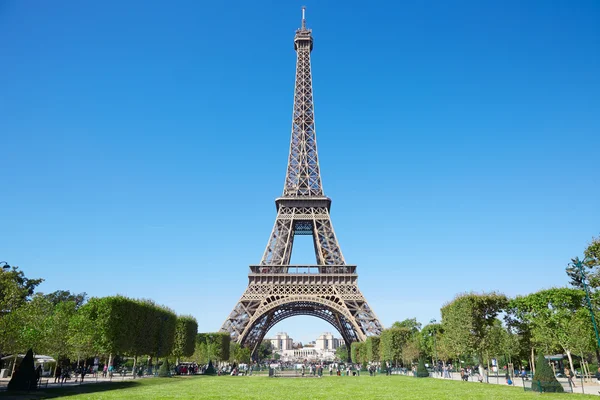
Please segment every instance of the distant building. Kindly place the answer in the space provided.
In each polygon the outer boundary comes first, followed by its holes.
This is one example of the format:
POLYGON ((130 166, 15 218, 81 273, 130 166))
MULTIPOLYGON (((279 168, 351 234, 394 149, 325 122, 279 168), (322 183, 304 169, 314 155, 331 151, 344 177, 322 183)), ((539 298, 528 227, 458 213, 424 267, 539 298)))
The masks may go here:
POLYGON ((293 340, 289 337, 287 333, 281 332, 276 334, 274 338, 270 339, 273 349, 278 352, 286 350, 293 350, 293 340))
POLYGON ((323 351, 331 350, 335 351, 340 345, 340 340, 334 337, 330 332, 326 332, 319 336, 319 337, 316 341, 315 347, 323 351))
POLYGON ((309 362, 328 361, 335 361, 335 350, 344 342, 340 339, 335 337, 329 332, 325 332, 315 341, 309 342, 303 346, 299 343, 294 344, 286 333, 278 333, 274 338, 270 340, 273 346, 274 351, 280 355, 282 361, 291 362, 302 362, 307 359, 309 362))

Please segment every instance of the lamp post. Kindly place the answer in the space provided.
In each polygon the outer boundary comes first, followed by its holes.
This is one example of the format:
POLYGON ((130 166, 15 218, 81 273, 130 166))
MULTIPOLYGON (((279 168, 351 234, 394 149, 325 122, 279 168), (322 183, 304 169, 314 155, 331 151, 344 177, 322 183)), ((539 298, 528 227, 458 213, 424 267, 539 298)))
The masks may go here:
POLYGON ((582 261, 577 257, 576 257, 571 264, 578 269, 581 276, 581 280, 584 287, 587 302, 588 306, 596 337, 597 343, 598 348, 600 349, 600 336, 598 332, 598 329, 594 314, 593 309, 590 298, 588 286, 587 286, 585 273, 583 269, 583 264, 589 260, 587 257, 582 261))
MULTIPOLYGON (((434 335, 433 333, 434 341, 434 351, 435 365, 437 368, 437 351, 436 340, 436 336, 437 330, 435 326, 434 327, 434 335)), ((437 323, 436 319, 431 319, 430 322, 430 324, 435 324, 437 323)))
POLYGON ((2 269, 9 269, 12 267, 5 261, 0 261, 0 265, 2 265, 2 269))

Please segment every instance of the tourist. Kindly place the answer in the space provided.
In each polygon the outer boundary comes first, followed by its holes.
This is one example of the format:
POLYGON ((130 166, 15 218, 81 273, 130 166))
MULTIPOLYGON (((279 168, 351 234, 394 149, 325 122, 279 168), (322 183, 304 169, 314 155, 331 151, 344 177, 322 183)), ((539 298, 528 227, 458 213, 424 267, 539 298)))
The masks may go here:
POLYGON ((567 378, 569 383, 572 387, 576 387, 574 380, 574 375, 573 371, 568 368, 565 368, 564 371, 565 375, 567 378))
POLYGON ((102 377, 104 378, 108 377, 107 376, 108 367, 106 363, 103 368, 103 370, 102 377))
POLYGON ((57 365, 57 366, 55 370, 54 376, 55 378, 54 383, 57 383, 57 380, 59 380, 62 374, 62 369, 60 365, 57 365))
POLYGON ((512 385, 512 381, 510 377, 509 372, 507 368, 504 369, 506 369, 505 378, 507 385, 512 385))

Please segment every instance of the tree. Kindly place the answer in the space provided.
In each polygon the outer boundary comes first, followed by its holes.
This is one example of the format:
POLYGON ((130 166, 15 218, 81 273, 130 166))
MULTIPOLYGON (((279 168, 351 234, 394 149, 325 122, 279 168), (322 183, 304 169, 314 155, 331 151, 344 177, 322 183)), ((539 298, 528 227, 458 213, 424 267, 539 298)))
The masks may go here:
POLYGON ((71 355, 76 359, 83 359, 98 354, 99 350, 97 346, 97 341, 98 333, 95 324, 95 306, 88 303, 80 308, 69 320, 67 340, 71 355))
POLYGON ((389 361, 393 362, 397 365, 402 358, 402 350, 405 345, 412 336, 413 332, 408 328, 390 328, 382 331, 380 338, 380 343, 381 361, 389 361))
POLYGON ((258 360, 263 360, 271 358, 272 354, 272 350, 273 350, 271 341, 269 340, 263 340, 259 346, 257 353, 258 360))
POLYGON ((407 366, 411 365, 416 360, 420 358, 421 351, 420 348, 420 333, 416 332, 409 338, 405 344, 402 349, 402 360, 404 365, 407 366))
POLYGON ((230 346, 230 337, 228 333, 220 332, 214 333, 197 333, 197 342, 200 346, 200 350, 206 352, 207 362, 213 359, 216 360, 223 361, 228 360, 230 356, 229 352, 230 346), (203 343, 205 347, 201 347, 203 343))
POLYGON ((47 327, 45 337, 45 352, 54 356, 58 360, 68 357, 72 352, 72 347, 69 342, 69 331, 70 323, 77 311, 77 305, 76 301, 63 301, 54 305, 53 311, 47 322, 47 327))
POLYGON ((392 324, 392 328, 405 328, 410 329, 412 333, 416 333, 420 331, 422 324, 418 322, 417 322, 416 318, 412 318, 410 319, 406 319, 402 321, 397 321, 392 324))
POLYGON ((349 356, 347 347, 345 344, 341 344, 343 345, 338 346, 335 353, 336 359, 338 359, 345 362, 346 361, 347 361, 349 356))
MULTIPOLYGON (((30 301, 35 289, 44 279, 31 279, 26 277, 23 272, 16 267, 12 267, 10 270, 0 269, 0 354, 24 352, 28 348, 26 344, 32 340, 31 333, 36 332, 30 330, 32 319, 28 311, 20 310, 23 307, 30 301)), ((38 317, 40 315, 37 311, 33 310, 38 317)))
POLYGON ((442 333, 441 324, 437 323, 430 323, 422 328, 420 336, 420 348, 424 356, 430 359, 434 362, 438 359, 440 359, 440 355, 438 351, 438 341, 441 341, 441 337, 442 333))
POLYGON ((380 359, 380 337, 376 336, 369 336, 365 343, 366 357, 366 361, 373 362, 378 362, 380 359))
POLYGON ((230 343, 229 361, 231 364, 236 363, 240 364, 241 362, 246 364, 250 362, 251 358, 250 349, 242 346, 235 342, 230 343))
POLYGON ((358 364, 362 364, 366 359, 366 352, 365 343, 363 342, 353 342, 351 345, 351 358, 352 362, 358 364))
POLYGON ((20 325, 17 338, 17 348, 20 352, 30 348, 36 353, 40 354, 46 352, 46 347, 48 335, 48 324, 54 309, 53 305, 41 295, 35 294, 31 300, 12 312, 15 322, 20 325))
POLYGON ((43 282, 43 279, 32 279, 25 277, 24 273, 17 268, 19 267, 13 267, 9 270, 0 269, 0 317, 9 313, 26 303, 32 296, 36 287, 43 282))
POLYGON ((568 327, 568 331, 567 335, 570 348, 583 358, 584 354, 591 353, 597 349, 597 344, 595 340, 595 334, 590 319, 589 312, 586 308, 582 308, 576 311, 568 327))
POLYGON ((175 336, 173 348, 173 354, 178 360, 182 357, 190 357, 194 352, 198 325, 196 319, 190 316, 181 316, 177 318, 175 336))
POLYGON ((74 302, 77 308, 83 305, 87 299, 87 293, 83 292, 78 294, 73 294, 67 290, 58 290, 43 296, 55 306, 61 303, 68 302, 74 302))
POLYGON ((467 293, 459 295, 452 301, 444 305, 441 310, 444 333, 447 343, 456 356, 463 355, 473 352, 478 359, 480 374, 483 374, 483 355, 485 351, 485 338, 490 328, 496 320, 496 316, 508 306, 508 298, 502 294, 493 292, 480 294, 472 293, 467 293))
POLYGON ((582 290, 569 288, 553 288, 522 296, 518 296, 511 301, 510 309, 515 314, 515 318, 529 324, 532 334, 532 339, 537 346, 549 353, 560 347, 566 354, 569 360, 571 370, 574 370, 571 354, 573 349, 570 334, 571 325, 577 321, 577 312, 583 307, 585 294, 582 290))
MULTIPOLYGON (((585 261, 583 264, 584 269, 587 280, 587 284, 592 291, 594 291, 600 287, 600 237, 596 238, 592 238, 592 240, 584 251, 585 261)), ((572 259, 572 263, 565 269, 570 279, 570 284, 576 288, 583 289, 583 278, 578 268, 573 265, 575 260, 576 259, 572 259)))

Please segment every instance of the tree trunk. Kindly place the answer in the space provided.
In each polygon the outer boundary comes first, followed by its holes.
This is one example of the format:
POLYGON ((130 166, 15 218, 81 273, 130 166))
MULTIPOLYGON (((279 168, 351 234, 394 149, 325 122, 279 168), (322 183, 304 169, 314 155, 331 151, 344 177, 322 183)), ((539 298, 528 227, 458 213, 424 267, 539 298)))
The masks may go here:
POLYGON ((134 360, 132 372, 133 379, 137 378, 136 377, 136 370, 137 356, 134 356, 134 360))
POLYGON ((573 363, 572 359, 571 352, 570 350, 566 350, 566 352, 569 362, 570 366, 570 370, 574 373, 575 373, 574 366, 573 368, 573 363))
POLYGON ((598 364, 599 366, 600 364, 600 350, 597 346, 595 350, 598 364))
POLYGON ((534 375, 535 373, 535 362, 534 349, 532 346, 531 351, 531 369, 533 373, 534 375))
POLYGON ((15 356, 13 364, 11 374, 11 378, 12 376, 13 375, 15 371, 18 358, 18 354, 15 354, 15 356))

